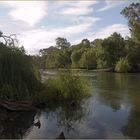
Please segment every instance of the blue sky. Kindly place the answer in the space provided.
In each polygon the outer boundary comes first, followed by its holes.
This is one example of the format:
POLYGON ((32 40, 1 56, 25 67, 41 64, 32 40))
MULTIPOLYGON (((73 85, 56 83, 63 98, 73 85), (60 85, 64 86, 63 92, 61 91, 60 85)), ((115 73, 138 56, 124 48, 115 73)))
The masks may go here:
POLYGON ((97 38, 104 38, 110 36, 114 32, 121 33, 123 37, 129 34, 129 30, 127 25, 127 21, 120 13, 123 8, 133 2, 136 2, 136 0, 94 0, 90 1, 86 0, 87 1, 81 0, 83 1, 77 0, 65 1, 59 0, 51 0, 47 1, 0 1, 0 28, 4 33, 8 35, 13 33, 17 34, 20 44, 24 45, 25 48, 28 54, 37 54, 40 48, 46 48, 50 46, 55 45, 55 39, 58 37, 64 37, 73 44, 78 43, 83 39, 86 38, 92 41, 97 38))

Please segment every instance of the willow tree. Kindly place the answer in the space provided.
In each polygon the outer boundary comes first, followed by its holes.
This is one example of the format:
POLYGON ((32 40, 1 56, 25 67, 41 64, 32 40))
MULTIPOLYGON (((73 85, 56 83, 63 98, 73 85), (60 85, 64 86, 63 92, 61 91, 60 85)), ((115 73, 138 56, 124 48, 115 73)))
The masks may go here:
POLYGON ((41 84, 37 76, 33 65, 31 59, 31 57, 25 54, 25 51, 23 51, 23 48, 19 48, 14 46, 14 39, 10 36, 6 36, 1 33, 3 32, 0 32, 0 37, 5 39, 5 44, 1 42, 0 43, 0 99, 5 99, 26 100, 30 100, 34 99, 37 95, 41 86, 41 84))

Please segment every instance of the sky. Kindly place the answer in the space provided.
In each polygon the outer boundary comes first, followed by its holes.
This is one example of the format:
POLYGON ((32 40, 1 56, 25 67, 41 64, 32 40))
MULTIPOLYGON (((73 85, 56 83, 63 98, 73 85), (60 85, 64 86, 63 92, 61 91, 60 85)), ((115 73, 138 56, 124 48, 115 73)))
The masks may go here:
POLYGON ((5 35, 16 34, 20 44, 24 46, 27 53, 30 54, 38 54, 38 51, 43 48, 47 48, 51 46, 55 45, 55 39, 58 37, 63 37, 67 39, 72 44, 76 44, 81 42, 81 40, 86 38, 92 41, 97 38, 105 38, 109 36, 114 32, 118 32, 124 37, 130 35, 127 23, 127 21, 120 13, 123 8, 127 6, 133 2, 136 2, 136 0, 94 0, 90 1, 86 0, 62 0, 48 0, 44 1, 0 1, 0 29, 5 35))

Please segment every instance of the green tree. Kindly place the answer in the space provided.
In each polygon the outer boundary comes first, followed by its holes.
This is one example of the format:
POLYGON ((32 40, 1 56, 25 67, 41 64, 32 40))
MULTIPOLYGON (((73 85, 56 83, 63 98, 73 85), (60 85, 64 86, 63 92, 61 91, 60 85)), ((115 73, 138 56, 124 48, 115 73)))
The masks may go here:
POLYGON ((131 34, 131 38, 128 39, 126 43, 127 54, 128 60, 132 68, 132 71, 140 71, 140 54, 139 56, 140 52, 140 3, 134 3, 130 4, 127 8, 126 6, 121 12, 121 14, 125 16, 128 19, 128 23, 131 34))
POLYGON ((57 67, 60 68, 66 68, 70 67, 71 63, 71 58, 70 60, 71 53, 69 49, 62 49, 64 50, 60 50, 57 54, 56 57, 56 61, 55 59, 57 67))
POLYGON ((125 43, 124 38, 119 34, 115 32, 116 33, 114 33, 109 37, 103 40, 102 47, 103 47, 105 52, 107 52, 107 56, 106 54, 105 58, 107 62, 107 66, 110 67, 114 67, 115 63, 119 60, 119 58, 124 56, 125 54, 124 55, 125 43))
POLYGON ((40 58, 39 56, 38 59, 40 63, 41 69, 45 69, 47 65, 48 68, 50 65, 49 63, 52 63, 52 60, 54 64, 54 60, 53 53, 57 51, 58 49, 56 47, 50 46, 52 47, 41 49, 40 48, 39 54, 40 58))
POLYGON ((85 50, 81 57, 80 62, 81 67, 88 69, 95 69, 96 67, 96 60, 95 49, 88 49, 86 52, 85 50))
POLYGON ((108 66, 107 67, 107 62, 106 57, 108 56, 108 52, 104 50, 106 49, 101 46, 99 47, 94 48, 96 49, 96 53, 97 63, 97 67, 98 69, 107 68, 108 66))
POLYGON ((78 50, 73 50, 72 54, 71 55, 72 67, 75 68, 80 68, 80 60, 85 49, 82 48, 78 50))
POLYGON ((94 47, 101 47, 102 45, 103 40, 101 39, 95 39, 95 40, 91 42, 91 46, 94 47))
POLYGON ((57 65, 56 58, 60 50, 56 48, 55 48, 51 50, 52 51, 48 53, 46 57, 46 68, 57 68, 57 65))
POLYGON ((83 47, 89 48, 90 46, 90 41, 87 39, 83 39, 81 43, 83 47))
POLYGON ((56 47, 62 49, 69 48, 71 46, 70 42, 68 42, 66 38, 63 38, 60 37, 56 38, 56 47))
POLYGON ((126 6, 121 12, 121 14, 125 16, 128 20, 128 23, 131 34, 132 39, 137 43, 140 44, 140 3, 134 3, 130 4, 127 8, 126 6))
POLYGON ((18 48, 10 47, 5 46, 3 43, 0 43, 0 98, 2 99, 6 99, 25 100, 33 100, 37 93, 38 92, 39 92, 41 85, 38 75, 35 74, 37 74, 31 60, 31 57, 26 55, 20 48, 18 51, 18 48))

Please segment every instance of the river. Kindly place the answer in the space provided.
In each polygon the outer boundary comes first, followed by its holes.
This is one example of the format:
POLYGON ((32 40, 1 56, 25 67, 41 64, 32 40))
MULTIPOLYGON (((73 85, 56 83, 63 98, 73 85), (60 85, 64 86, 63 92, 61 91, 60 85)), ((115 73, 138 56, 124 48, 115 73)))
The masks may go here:
MULTIPOLYGON (((26 139, 33 138, 41 139, 44 138, 48 138, 55 139, 63 132, 64 136, 69 139, 73 138, 77 139, 82 138, 90 139, 91 138, 140 138, 140 74, 121 74, 117 73, 95 72, 84 71, 82 74, 88 77, 92 85, 91 97, 84 101, 81 106, 78 106, 73 109, 66 106, 62 107, 55 107, 47 108, 43 110, 36 112, 10 112, 0 108, 0 138, 22 138, 26 139), (35 126, 34 123, 39 121, 40 121, 40 126, 35 126)), ((49 72, 45 74, 45 77, 50 76, 51 75, 49 72)))

